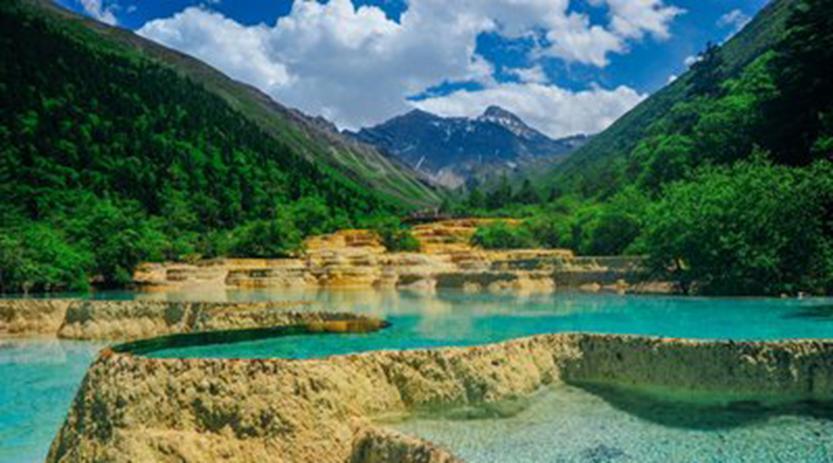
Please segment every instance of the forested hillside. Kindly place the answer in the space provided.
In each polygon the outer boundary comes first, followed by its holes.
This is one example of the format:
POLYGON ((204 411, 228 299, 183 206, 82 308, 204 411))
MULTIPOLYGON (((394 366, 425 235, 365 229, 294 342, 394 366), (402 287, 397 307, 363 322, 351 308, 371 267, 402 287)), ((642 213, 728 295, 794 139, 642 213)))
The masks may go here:
POLYGON ((133 266, 141 260, 172 259, 218 255, 271 256, 284 254, 298 247, 302 236, 368 221, 375 215, 401 211, 405 204, 388 195, 379 195, 367 188, 373 179, 353 179, 301 151, 320 147, 270 132, 230 105, 230 101, 180 69, 163 63, 137 48, 111 38, 109 34, 127 34, 99 26, 106 34, 89 27, 89 23, 31 2, 7 1, 0 4, 0 156, 0 291, 84 289, 92 275, 105 284, 121 284, 128 280, 133 266))
POLYGON ((730 294, 832 293, 833 287, 833 80, 828 72, 833 66, 833 0, 778 0, 769 5, 743 32, 722 47, 708 46, 690 72, 648 100, 574 154, 554 180, 536 192, 543 202, 517 200, 535 196, 514 194, 505 183, 500 197, 516 199, 500 203, 494 191, 486 197, 475 191, 462 207, 483 207, 512 215, 525 215, 530 218, 515 230, 499 226, 481 231, 478 238, 483 245, 520 247, 536 245, 569 247, 586 254, 636 253, 649 256, 651 271, 678 282, 684 291, 730 294))
MULTIPOLYGON (((668 86, 660 90, 617 121, 608 129, 597 135, 562 164, 547 173, 540 181, 545 188, 555 187, 563 191, 577 192, 585 196, 610 195, 623 185, 629 156, 639 143, 656 131, 656 126, 665 121, 669 124, 674 124, 674 106, 689 101, 696 92, 695 67, 689 72, 684 74, 668 86)), ((773 0, 747 26, 724 45, 712 49, 714 62, 719 68, 713 78, 719 81, 737 77, 748 65, 773 48, 780 41, 788 16, 798 0, 773 0)))

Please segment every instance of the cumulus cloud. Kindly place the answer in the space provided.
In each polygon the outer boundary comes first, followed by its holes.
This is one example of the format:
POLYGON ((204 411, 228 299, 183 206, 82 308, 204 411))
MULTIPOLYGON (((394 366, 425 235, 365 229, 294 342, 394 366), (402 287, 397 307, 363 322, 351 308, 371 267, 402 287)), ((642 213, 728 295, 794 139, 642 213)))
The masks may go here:
MULTIPOLYGON (((573 95, 572 101, 589 101, 587 95, 611 95, 596 102, 611 106, 601 120, 608 120, 608 114, 621 114, 623 107, 636 101, 635 92, 622 88, 608 91, 596 89, 575 93, 547 84, 546 76, 539 67, 540 59, 552 58, 604 67, 611 53, 627 53, 628 43, 649 35, 659 40, 668 37, 668 25, 681 10, 665 4, 664 0, 591 0, 597 4, 606 3, 610 13, 607 24, 592 24, 588 16, 570 11, 570 0, 412 0, 397 22, 387 18, 382 9, 372 6, 357 7, 349 0, 310 1, 296 0, 289 14, 268 25, 245 26, 205 7, 190 7, 170 17, 150 21, 137 32, 143 36, 198 57, 239 80, 253 84, 281 102, 330 119, 343 128, 353 129, 379 122, 409 109, 414 103, 406 99, 445 82, 478 82, 484 90, 426 100, 421 105, 437 104, 457 98, 478 99, 485 104, 498 95, 542 95, 549 89, 549 105, 573 95), (536 45, 530 55, 531 67, 513 71, 523 85, 494 82, 494 65, 476 53, 477 36, 490 31, 508 38, 529 37, 536 45), (618 96, 622 102, 611 101, 618 96)), ((587 122, 582 129, 563 118, 559 124, 545 124, 551 135, 574 131, 595 131, 600 124, 587 122)), ((521 117, 536 117, 534 111, 518 110, 521 117)), ((560 108, 550 108, 551 113, 558 113, 560 108)))
MULTIPOLYGON (((606 0, 610 12, 612 29, 623 37, 640 39, 646 34, 650 34, 659 39, 666 39, 670 37, 669 26, 674 17, 684 13, 683 9, 672 6, 665 5, 663 0, 606 0)), ((593 0, 598 4, 602 0, 593 0)))
POLYGON ((272 94, 290 83, 291 79, 285 65, 269 56, 268 43, 272 31, 264 25, 246 27, 218 13, 197 7, 190 7, 168 19, 151 21, 146 24, 138 31, 140 35, 151 38, 172 48, 181 50, 218 68, 233 78, 253 85, 268 93, 272 94))
POLYGON ((734 9, 721 16, 717 21, 717 26, 723 28, 728 27, 732 28, 733 33, 742 29, 751 19, 751 18, 739 9, 734 9))
POLYGON ((112 6, 106 7, 102 2, 102 0, 80 0, 80 3, 86 13, 97 20, 110 25, 117 25, 117 19, 114 13, 112 6))
POLYGON ((595 133, 604 129, 646 97, 627 87, 623 86, 610 90, 595 88, 578 92, 573 92, 551 85, 536 83, 506 83, 478 91, 459 91, 443 96, 415 102, 416 106, 423 110, 446 116, 473 117, 482 113, 488 105, 495 104, 505 108, 519 115, 531 126, 555 138, 581 133, 595 133))
POLYGON ((518 68, 510 69, 508 72, 518 78, 522 83, 544 83, 548 82, 548 77, 543 69, 541 65, 535 65, 528 68, 518 68))

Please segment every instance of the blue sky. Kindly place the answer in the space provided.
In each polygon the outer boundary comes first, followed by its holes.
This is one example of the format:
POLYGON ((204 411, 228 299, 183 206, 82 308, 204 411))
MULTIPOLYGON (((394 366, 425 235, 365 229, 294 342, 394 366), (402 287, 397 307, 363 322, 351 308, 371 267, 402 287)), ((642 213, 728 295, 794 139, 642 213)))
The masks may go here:
POLYGON ((326 116, 342 127, 352 129, 379 122, 415 107, 446 115, 475 115, 491 104, 503 105, 553 137, 601 130, 641 100, 687 69, 685 63, 710 41, 721 42, 734 33, 765 4, 765 0, 354 0, 305 1, 269 0, 57 0, 62 5, 95 18, 133 30, 146 37, 198 57, 235 78, 253 84, 277 100, 316 115, 326 116))

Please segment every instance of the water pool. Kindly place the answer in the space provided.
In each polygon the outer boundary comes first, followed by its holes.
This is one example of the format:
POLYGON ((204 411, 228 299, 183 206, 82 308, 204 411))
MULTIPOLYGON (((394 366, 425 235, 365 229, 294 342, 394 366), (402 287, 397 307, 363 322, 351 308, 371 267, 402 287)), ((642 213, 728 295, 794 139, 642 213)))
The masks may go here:
MULTIPOLYGON (((281 337, 255 341, 166 349, 149 353, 151 357, 222 358, 307 358, 375 350, 477 345, 537 334, 575 331, 711 339, 756 340, 795 338, 833 338, 833 301, 826 299, 727 299, 567 294, 542 295, 525 297, 455 292, 443 292, 428 296, 409 292, 330 292, 294 295, 314 302, 306 310, 348 311, 381 317, 392 323, 391 327, 376 333, 349 335, 304 335, 281 337)), ((231 298, 268 298, 268 293, 231 294, 231 298)))
POLYGON ((778 412, 756 409, 699 408, 636 398, 618 391, 587 390, 571 386, 561 385, 546 389, 533 398, 526 409, 514 416, 498 419, 457 420, 434 417, 420 417, 390 426, 402 432, 427 439, 448 449, 468 463, 502 462, 507 463, 552 462, 672 463, 703 462, 723 463, 833 462, 833 415, 829 410, 809 409, 787 410, 778 412))
MULTIPOLYGON (((281 292, 273 291, 223 291, 215 293, 168 293, 164 294, 106 293, 94 296, 101 299, 162 298, 172 300, 207 300, 249 301, 305 299, 314 302, 306 309, 363 313, 388 319, 393 326, 378 333, 363 335, 290 336, 251 342, 162 350, 150 354, 159 357, 225 357, 248 358, 280 357, 305 358, 379 349, 403 349, 455 345, 472 345, 549 332, 580 331, 639 334, 681 337, 735 339, 833 338, 833 299, 788 300, 772 299, 713 299, 567 294, 520 296, 442 292, 435 295, 424 295, 404 292, 350 291, 281 292)), ((0 341, 0 462, 20 462, 41 461, 62 421, 87 367, 101 345, 90 343, 51 341, 0 341)), ((622 439, 635 439, 652 429, 636 425, 628 432, 629 413, 620 416, 622 439)), ((685 436, 672 433, 663 438, 674 440, 685 436)), ((594 426, 588 425, 583 432, 591 432, 594 426)), ((554 433, 549 439, 562 438, 554 433)))
POLYGON ((60 427, 89 364, 101 346, 93 343, 50 340, 27 340, 23 341, 0 341, 0 461, 21 463, 43 461, 53 437, 60 427))
MULTIPOLYGON (((475 345, 542 333, 575 331, 634 334, 709 339, 760 340, 833 337, 833 305, 830 300, 730 299, 563 294, 522 297, 444 292, 434 296, 400 293, 331 293, 319 295, 311 309, 348 310, 383 317, 393 326, 372 334, 293 336, 245 342, 160 350, 149 354, 156 357, 305 358, 382 349, 406 349, 455 345, 475 345)), ((463 419, 418 416, 391 427, 438 443, 469 463, 584 462, 833 462, 833 410, 815 405, 793 410, 698 408, 688 404, 662 403, 616 391, 561 385, 545 389, 517 415, 500 418, 463 419)))

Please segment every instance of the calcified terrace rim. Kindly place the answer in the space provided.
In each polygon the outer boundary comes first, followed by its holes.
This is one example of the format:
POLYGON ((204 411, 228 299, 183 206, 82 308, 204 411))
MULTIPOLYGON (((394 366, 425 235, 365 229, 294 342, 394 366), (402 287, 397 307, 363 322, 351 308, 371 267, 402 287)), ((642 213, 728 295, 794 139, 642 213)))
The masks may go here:
MULTIPOLYGON (((490 405, 523 400, 544 386, 561 383, 623 389, 661 400, 687 401, 712 406, 724 406, 739 402, 777 408, 797 403, 830 403, 833 399, 833 340, 797 340, 773 342, 744 342, 667 339, 635 336, 567 333, 535 336, 475 347, 403 351, 382 351, 304 360, 274 359, 159 359, 136 355, 150 346, 141 342, 105 349, 90 367, 63 426, 55 438, 47 461, 247 461, 380 463, 385 462, 426 463, 459 461, 451 453, 425 441, 387 430, 378 422, 420 411, 490 405)), ((342 323, 329 331, 345 332, 351 325, 342 323)), ((156 339, 159 346, 171 341, 170 337, 156 339)))
MULTIPOLYGON (((239 329, 194 332, 188 333, 180 333, 138 340, 115 345, 109 348, 115 353, 120 353, 144 356, 163 349, 180 348, 224 344, 230 344, 295 335, 321 334, 371 333, 389 327, 390 323, 386 321, 372 318, 345 313, 322 313, 310 312, 302 315, 321 316, 322 320, 308 321, 301 317, 300 322, 288 325, 239 329)), ((300 315, 293 312, 288 312, 289 317, 300 315)))

